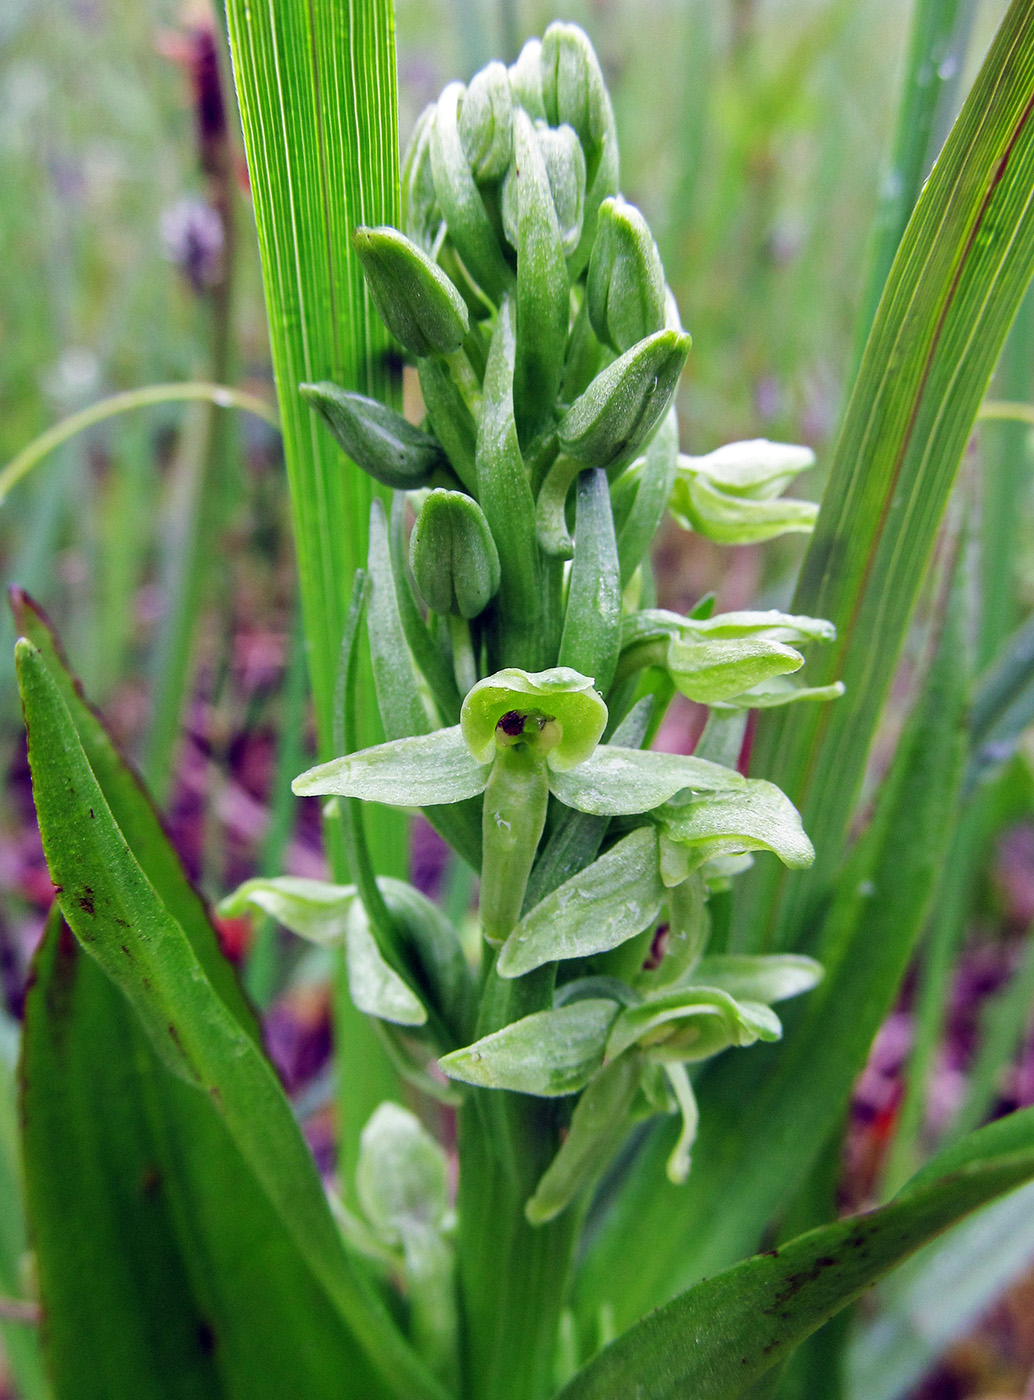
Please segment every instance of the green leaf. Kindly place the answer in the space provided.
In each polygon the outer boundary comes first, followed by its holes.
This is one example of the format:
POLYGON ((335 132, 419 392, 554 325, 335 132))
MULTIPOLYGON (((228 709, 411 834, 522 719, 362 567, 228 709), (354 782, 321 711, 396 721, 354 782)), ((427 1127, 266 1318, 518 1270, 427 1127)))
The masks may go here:
POLYGON ((24 639, 17 644, 16 657, 29 738, 30 764, 44 850, 63 910, 77 938, 127 998, 159 1059, 176 1077, 205 1093, 263 1197, 320 1289, 344 1321, 385 1386, 440 1400, 439 1390, 370 1289, 344 1256, 313 1162, 270 1065, 212 986, 186 935, 130 851, 88 763, 67 708, 40 652, 24 639))
POLYGON ((695 757, 634 749, 608 744, 599 746, 587 760, 570 771, 551 774, 550 783, 554 795, 567 806, 594 815, 630 815, 649 811, 670 800, 683 789, 708 792, 744 788, 746 780, 733 769, 695 757))
POLYGON ((211 985, 256 1045, 262 1043, 259 1028, 229 962, 224 958, 202 898, 190 882, 163 829, 160 818, 145 788, 120 754, 96 711, 87 703, 78 680, 68 668, 58 640, 41 608, 21 589, 11 589, 11 602, 17 630, 35 646, 71 717, 85 755, 122 834, 146 876, 184 932, 211 985))
POLYGON ((42 1301, 46 1311, 45 1351, 57 1400, 222 1400, 241 1395, 276 1400, 298 1387, 313 1400, 394 1395, 367 1361, 227 1130, 214 1101, 168 1073, 127 1001, 96 963, 82 952, 59 917, 52 918, 36 956, 25 1011, 23 1074, 26 1179, 42 1301))
MULTIPOLYGON (((399 163, 393 5, 387 0, 341 7, 322 0, 307 6, 254 7, 245 0, 229 0, 227 15, 234 75, 255 212, 284 445, 321 755, 329 756, 333 721, 335 669, 353 575, 366 556, 365 534, 370 502, 379 489, 361 472, 347 468, 338 445, 314 423, 297 385, 327 381, 389 403, 399 394, 388 359, 389 338, 373 308, 351 237, 357 225, 399 225, 399 163)), ((370 709, 360 725, 360 743, 377 742, 370 709)))
POLYGON ((620 562, 622 588, 627 587, 636 569, 646 556, 661 525, 674 480, 678 453, 678 422, 674 405, 659 426, 647 447, 641 468, 636 463, 621 477, 624 484, 633 471, 637 477, 634 500, 617 533, 617 545, 620 562))
POLYGON ((817 1229, 766 1255, 756 1256, 693 1288, 632 1327, 588 1364, 559 1394, 556 1400, 608 1400, 634 1394, 644 1400, 733 1400, 827 1320, 918 1247, 979 1206, 1034 1177, 1034 1112, 1026 1111, 1005 1142, 980 1133, 967 1140, 965 1156, 956 1164, 941 1158, 891 1205, 817 1229))
POLYGON ((605 999, 584 999, 555 1009, 532 1013, 475 1042, 440 1059, 439 1066, 451 1078, 485 1088, 502 1089, 544 1097, 564 1096, 582 1089, 602 1063, 607 1036, 619 1008, 615 1002, 605 999))
POLYGON ((458 802, 482 793, 487 782, 490 765, 479 763, 473 758, 458 725, 426 735, 418 735, 396 740, 318 765, 296 778, 291 788, 298 796, 337 795, 401 806, 429 806, 458 802))
POLYGON ((516 291, 517 337, 514 383, 515 415, 520 442, 527 444, 539 430, 552 422, 567 338, 570 309, 570 288, 560 230, 546 166, 530 117, 519 107, 513 112, 513 158, 503 189, 504 209, 508 197, 516 201, 517 286, 516 291))
POLYGON ((643 931, 658 915, 664 895, 658 867, 656 830, 645 826, 624 837, 607 852, 551 893, 518 922, 499 955, 496 972, 503 978, 516 978, 548 962, 590 955, 612 949, 643 931))
POLYGON ((516 341, 513 307, 508 300, 501 306, 492 339, 485 376, 484 398, 477 439, 476 456, 477 493, 499 553, 502 581, 498 604, 501 633, 499 649, 505 664, 533 667, 550 660, 548 639, 542 635, 544 596, 541 562, 534 531, 534 504, 518 442, 513 400, 516 341))
POLYGON ((346 970, 350 994, 357 1009, 371 1016, 397 1024, 411 1026, 424 1025, 427 1020, 427 1013, 420 1001, 402 978, 383 958, 371 931, 369 918, 359 901, 353 901, 348 915, 345 937, 346 970))
MULTIPOLYGON (((25 1264, 29 1248, 25 1213, 25 1168, 28 1164, 18 1123, 18 1097, 13 1060, 16 1031, 14 1024, 4 1016, 0 1021, 4 1043, 0 1048, 0 1289, 8 1299, 19 1299, 26 1289, 25 1264), (11 1035, 12 1063, 8 1063, 8 1031, 11 1035)), ((46 1377, 40 1339, 36 1328, 6 1321, 0 1327, 0 1343, 19 1396, 24 1400, 48 1400, 51 1393, 46 1377)))
POLYGON ((430 154, 435 192, 446 221, 450 238, 468 271, 480 287, 491 299, 498 301, 513 284, 513 273, 505 260, 493 227, 467 160, 460 133, 458 110, 465 91, 462 83, 454 82, 446 86, 438 101, 430 133, 430 154))
POLYGON ((808 830, 822 833, 818 862, 809 876, 784 881, 778 872, 755 871, 749 900, 739 901, 737 923, 785 946, 810 904, 821 898, 838 863, 872 739, 953 480, 1006 332, 1034 269, 1034 224, 1029 217, 1029 195, 1034 176, 1034 9, 1027 0, 1013 1, 912 215, 889 276, 839 437, 821 511, 793 601, 794 610, 830 618, 838 627, 838 641, 810 664, 815 683, 842 679, 846 696, 833 707, 792 706, 761 718, 751 766, 784 788, 800 809, 808 830))

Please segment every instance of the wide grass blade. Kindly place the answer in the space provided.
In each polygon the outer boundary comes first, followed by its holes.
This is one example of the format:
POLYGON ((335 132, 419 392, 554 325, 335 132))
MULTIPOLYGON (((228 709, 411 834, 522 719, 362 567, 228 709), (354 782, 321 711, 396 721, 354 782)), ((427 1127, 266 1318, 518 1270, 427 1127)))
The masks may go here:
POLYGON ((693 1288, 631 1328, 597 1356, 560 1393, 557 1400, 612 1400, 633 1394, 640 1400, 732 1400, 827 1320, 915 1250, 973 1210, 1034 1177, 1034 1110, 1027 1110, 976 1134, 937 1160, 892 1203, 872 1212, 819 1228, 774 1251, 754 1257, 693 1288))
POLYGON ((326 1400, 385 1393, 231 1139, 212 1100, 179 1081, 162 1065, 125 998, 75 942, 56 909, 36 957, 26 1009, 22 1080, 27 1189, 43 1306, 47 1362, 59 1400, 228 1400, 235 1395, 272 1400, 291 1394, 326 1400))
POLYGON ((393 11, 389 0, 315 1, 260 5, 231 0, 227 8, 233 65, 253 194, 291 500, 305 623, 321 747, 326 754, 332 731, 334 675, 352 578, 366 558, 369 509, 375 489, 371 480, 346 460, 329 433, 298 393, 300 383, 327 380, 383 400, 398 391, 386 334, 370 302, 350 238, 357 224, 399 223, 397 106, 393 11))
POLYGON ((813 660, 812 684, 842 679, 847 694, 833 705, 788 707, 761 717, 753 770, 782 785, 801 810, 819 855, 813 869, 799 876, 760 870, 738 913, 756 945, 787 943, 835 870, 871 741, 952 482, 995 360, 1034 265, 1034 0, 1014 0, 912 216, 884 292, 835 452, 830 480, 793 603, 793 610, 830 618, 838 627, 838 641, 813 660))
POLYGON ((25 638, 15 648, 42 842, 61 907, 77 939, 127 998, 151 1047, 167 1070, 207 1096, 252 1180, 294 1252, 357 1342, 364 1379, 356 1381, 355 1395, 393 1394, 442 1400, 442 1392, 398 1330, 367 1281, 345 1255, 312 1158, 272 1068, 224 994, 220 995, 186 932, 132 852, 79 739, 71 713, 46 657, 25 638))

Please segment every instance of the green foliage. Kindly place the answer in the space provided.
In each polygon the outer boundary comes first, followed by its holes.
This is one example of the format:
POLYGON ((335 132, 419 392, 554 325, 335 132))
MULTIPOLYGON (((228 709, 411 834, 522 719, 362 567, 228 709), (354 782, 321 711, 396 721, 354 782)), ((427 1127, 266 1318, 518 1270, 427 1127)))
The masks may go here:
MULTIPOLYGON (((691 348, 670 287, 687 255, 620 194, 616 115, 587 35, 567 22, 443 92, 422 114, 397 186, 392 6, 258 10, 232 0, 228 17, 256 211, 294 521, 321 760, 293 782, 296 794, 320 796, 334 883, 270 876, 244 884, 220 912, 256 910, 336 957, 339 1199, 325 1191, 246 1003, 147 800, 78 691, 38 610, 18 594, 18 667, 41 836, 60 904, 41 947, 26 1017, 24 1069, 28 1201, 48 1326, 43 1343, 57 1396, 309 1394, 511 1400, 742 1394, 884 1273, 967 1213, 1034 1177, 1030 1112, 973 1133, 1019 1033, 1031 959, 1002 998, 954 1144, 878 1211, 836 1222, 819 1183, 844 1123, 852 1084, 956 867, 972 871, 988 802, 954 835, 951 813, 1016 754, 1030 706, 1027 628, 1000 649, 1005 612, 988 604, 973 719, 968 558, 948 542, 938 596, 922 590, 952 477, 1034 256, 1024 213, 1030 180, 1034 5, 1014 0, 895 259, 846 416, 822 508, 781 494, 816 458, 810 449, 760 439, 680 453, 675 394, 691 348), (658 607, 649 550, 666 512, 703 542, 742 545, 815 530, 792 611, 658 607), (856 803, 867 755, 911 615, 923 598, 935 641, 918 666, 913 710, 869 810, 856 803), (422 807, 455 856, 448 913, 397 876, 403 847, 391 808, 422 807), (711 711, 693 757, 649 750, 677 692, 711 711), (400 412, 394 340, 416 365, 427 418, 418 426, 400 412), (776 709, 750 745, 747 711, 776 709), (774 1228, 790 1240, 747 1259, 774 1228), (82 1214, 67 1224, 68 1178, 82 1214)), ((934 916, 920 1058, 887 1179, 923 1156, 917 1111, 957 927, 934 916)), ((914 82, 894 165, 916 188, 934 107, 914 82)), ((843 1333, 828 1331, 778 1393, 830 1381, 843 1333)), ((792 107, 804 41, 764 85, 764 123, 792 107)), ((918 8, 911 71, 950 35, 918 8)), ((847 0, 828 7, 828 25, 846 24, 847 0)), ((35 1386, 32 1346, 16 1362, 35 1386)), ((19 1233, 0 1252, 9 1275, 19 1233)), ((176 612, 183 641, 194 606, 176 612)))

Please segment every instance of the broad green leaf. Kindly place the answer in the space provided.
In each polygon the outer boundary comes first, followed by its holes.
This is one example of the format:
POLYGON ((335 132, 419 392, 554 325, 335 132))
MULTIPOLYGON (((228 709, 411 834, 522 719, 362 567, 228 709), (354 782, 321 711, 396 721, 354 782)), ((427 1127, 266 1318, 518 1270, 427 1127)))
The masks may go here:
POLYGON ((866 1215, 851 1217, 804 1235, 772 1252, 749 1259, 687 1291, 628 1330, 594 1359, 559 1394, 556 1400, 610 1400, 632 1394, 643 1400, 733 1400, 827 1320, 908 1255, 974 1209, 1034 1177, 1034 1114, 1028 1109, 1005 1138, 979 1133, 966 1140, 966 1151, 955 1160, 939 1159, 892 1203, 866 1215))
POLYGON ((553 1009, 530 1014, 460 1050, 443 1057, 438 1064, 449 1077, 485 1088, 502 1089, 545 1097, 563 1096, 581 1090, 601 1065, 607 1036, 619 1007, 608 999, 585 999, 553 1009))
POLYGON ((188 939, 129 849, 90 767, 65 704, 40 652, 23 638, 15 650, 27 727, 35 798, 45 852, 61 906, 76 937, 128 999, 153 1049, 171 1072, 207 1095, 257 1187, 317 1283, 346 1324, 384 1386, 410 1387, 410 1394, 439 1397, 439 1389, 397 1330, 386 1311, 344 1255, 313 1162, 270 1064, 213 988, 188 939))
POLYGON ((847 693, 834 707, 793 706, 761 717, 752 768, 778 783, 797 804, 809 830, 821 834, 818 862, 809 876, 785 880, 780 872, 758 868, 736 920, 785 946, 810 903, 821 897, 837 864, 872 738, 955 473, 1006 333, 1034 268, 1034 221, 1028 216, 1034 176, 1034 9, 1029 0, 1014 0, 912 215, 887 282, 837 443, 830 478, 793 602, 794 609, 833 620, 839 640, 811 662, 813 681, 843 680, 847 693))
POLYGON ((401 806, 429 806, 454 803, 481 794, 487 782, 490 765, 478 763, 472 756, 459 725, 429 734, 399 739, 333 760, 309 770, 296 779, 291 788, 298 796, 336 795, 401 806))
POLYGON ((917 1254, 880 1287, 876 1312, 857 1328, 847 1357, 851 1394, 859 1400, 897 1400, 918 1384, 935 1359, 972 1331, 1008 1288, 1029 1271, 1034 1255, 1034 1185, 1028 1185, 986 1208, 917 1254))
POLYGON ((617 546, 620 563, 622 587, 626 587, 650 548, 664 515, 674 479, 677 461, 678 437, 677 415, 673 405, 648 444, 642 466, 638 471, 633 503, 617 532, 617 546))
POLYGON ((402 978, 384 959, 370 930, 369 918, 360 903, 353 901, 348 916, 345 937, 345 962, 350 994, 357 1009, 380 1019, 401 1025, 416 1026, 426 1024, 427 1013, 420 1001, 402 978))
POLYGON ((568 772, 551 774, 550 781, 551 791, 565 805, 592 815, 630 815, 649 811, 670 800, 682 790, 713 791, 742 788, 747 781, 733 769, 695 757, 625 748, 609 744, 598 747, 588 760, 568 772))
POLYGON ((653 827, 642 827, 623 838, 602 856, 554 890, 521 919, 505 943, 498 960, 497 973, 504 978, 518 977, 548 962, 591 955, 617 946, 643 931, 658 915, 665 894, 658 867, 657 836, 653 827))
MULTIPOLYGON (((0 1289, 8 1299, 18 1299, 24 1295, 27 1283, 25 1266, 29 1247, 25 1214, 25 1191, 22 1144, 19 1140, 17 1094, 14 1065, 16 1027, 4 1017, 0 1019, 0 1032, 4 1032, 4 1043, 0 1048, 0 1289), (6 1034, 9 1029, 12 1033, 11 1059, 8 1063, 6 1034)), ((0 1326, 0 1342, 19 1395, 26 1400, 47 1400, 51 1392, 46 1379, 39 1335, 34 1327, 6 1322, 0 1326)))
POLYGON ((141 868, 183 930, 210 983, 257 1045, 261 1038, 254 1014, 242 993, 231 965, 223 956, 201 896, 191 884, 162 827, 160 817, 143 785, 122 757, 96 711, 85 700, 79 680, 70 672, 59 642, 42 610, 27 594, 16 588, 10 595, 18 633, 28 638, 41 654, 48 673, 68 709, 86 757, 113 816, 141 868))
POLYGON ((38 950, 26 1007, 23 1067, 26 1177, 41 1295, 47 1316, 45 1352, 57 1400, 229 1400, 242 1395, 269 1400, 299 1391, 316 1400, 393 1396, 362 1352, 228 1132, 215 1101, 168 1073, 129 1004, 93 959, 85 955, 57 915, 38 950))
POLYGON ((766 956, 732 955, 716 955, 703 957, 692 971, 692 983, 722 989, 734 998, 768 1004, 797 996, 814 988, 823 976, 822 965, 807 956, 787 954, 766 956))

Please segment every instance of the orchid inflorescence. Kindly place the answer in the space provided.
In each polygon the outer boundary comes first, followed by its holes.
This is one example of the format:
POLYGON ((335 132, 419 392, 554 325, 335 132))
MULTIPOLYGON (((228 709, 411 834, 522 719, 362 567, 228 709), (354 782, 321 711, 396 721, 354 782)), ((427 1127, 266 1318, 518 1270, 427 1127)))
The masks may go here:
POLYGON ((803 646, 832 639, 829 623, 775 612, 714 613, 711 598, 685 617, 654 606, 648 550, 667 509, 683 527, 720 543, 750 543, 812 527, 816 507, 780 494, 813 459, 809 449, 754 440, 701 455, 680 454, 673 396, 690 346, 643 214, 620 196, 614 116, 596 55, 580 28, 556 22, 509 67, 492 62, 465 86, 452 82, 420 118, 402 174, 406 229, 357 228, 354 242, 377 310, 418 371, 427 419, 417 427, 389 407, 325 382, 301 390, 355 463, 394 492, 390 521, 374 503, 368 568, 357 580, 341 676, 346 705, 354 708, 357 642, 364 612, 385 744, 343 754, 296 779, 295 793, 332 798, 365 865, 360 800, 421 809, 479 874, 480 968, 473 967, 461 934, 429 899, 402 881, 357 876, 354 887, 284 878, 248 882, 224 907, 256 906, 316 942, 343 944, 354 1003, 383 1023, 421 1086, 453 1097, 430 1061, 455 1084, 567 1100, 566 1134, 525 1209, 533 1223, 553 1218, 595 1181, 631 1123, 655 1112, 681 1112, 683 1128, 668 1165, 674 1181, 686 1177, 698 1114, 687 1065, 782 1034, 772 1003, 809 990, 822 972, 808 957, 708 954, 709 898, 765 850, 793 868, 809 865, 814 852, 791 802, 772 784, 743 776, 736 767, 748 709, 833 697, 839 688, 799 685, 803 646), (710 707, 708 726, 693 757, 648 748, 675 691, 710 707), (535 975, 537 1006, 497 1025, 484 1013, 488 988, 535 975))

